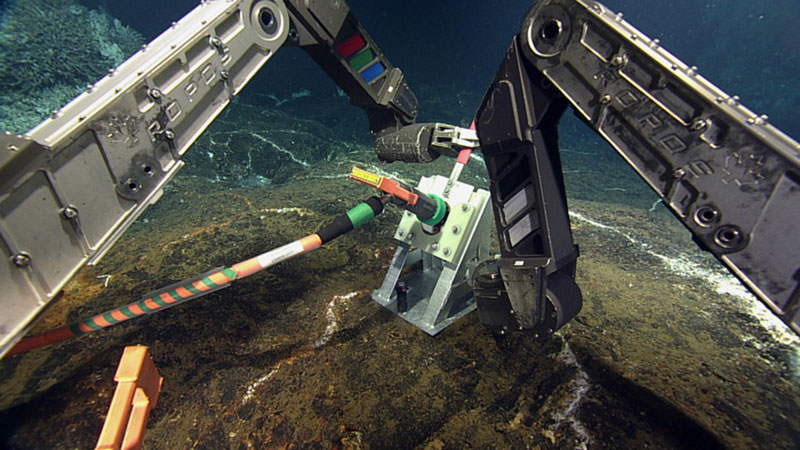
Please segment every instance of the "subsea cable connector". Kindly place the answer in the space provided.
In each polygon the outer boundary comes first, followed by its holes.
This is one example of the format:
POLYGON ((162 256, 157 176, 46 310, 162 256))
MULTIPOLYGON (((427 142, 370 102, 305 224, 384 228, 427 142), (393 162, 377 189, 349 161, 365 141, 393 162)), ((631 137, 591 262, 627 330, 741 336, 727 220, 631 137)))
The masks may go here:
POLYGON ((448 206, 444 199, 434 194, 425 194, 415 188, 393 179, 371 173, 357 167, 353 167, 350 178, 378 189, 392 196, 392 203, 416 215, 422 223, 436 229, 447 220, 448 206))

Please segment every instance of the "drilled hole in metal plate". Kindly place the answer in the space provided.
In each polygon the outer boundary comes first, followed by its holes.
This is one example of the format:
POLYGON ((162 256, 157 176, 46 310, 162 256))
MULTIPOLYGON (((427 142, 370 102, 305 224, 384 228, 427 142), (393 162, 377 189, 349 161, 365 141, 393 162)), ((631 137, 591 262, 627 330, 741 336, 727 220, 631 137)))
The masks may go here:
POLYGON ((126 182, 126 186, 129 191, 133 193, 137 192, 139 190, 140 186, 135 180, 130 180, 130 179, 126 182))
POLYGON ((546 22, 541 27, 539 32, 541 37, 546 40, 552 41, 558 38, 562 30, 562 26, 560 21, 552 19, 546 22))
POLYGON ((149 176, 152 176, 153 174, 153 170, 151 166, 147 165, 145 165, 142 169, 145 174, 149 176))
POLYGON ((258 15, 258 19, 261 26, 264 31, 268 34, 274 34, 277 30, 278 26, 278 22, 274 14, 269 8, 264 8, 259 11, 258 15))
POLYGON ((725 227, 721 227, 717 232, 715 238, 717 244, 723 247, 728 248, 734 247, 740 243, 742 239, 742 232, 734 227, 727 226, 725 227))
POLYGON ((714 223, 719 219, 719 211, 711 207, 706 206, 701 208, 696 211, 695 216, 695 221, 698 225, 706 227, 714 223))

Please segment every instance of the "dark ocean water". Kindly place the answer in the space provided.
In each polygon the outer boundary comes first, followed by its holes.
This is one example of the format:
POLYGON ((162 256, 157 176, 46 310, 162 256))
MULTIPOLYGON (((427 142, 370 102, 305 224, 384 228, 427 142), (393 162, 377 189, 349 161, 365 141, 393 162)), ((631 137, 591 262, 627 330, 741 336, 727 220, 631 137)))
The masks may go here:
MULTIPOLYGON (((474 413, 490 431, 462 440, 481 446, 637 447, 636 421, 626 416, 644 417, 647 424, 685 414, 688 420, 666 421, 665 429, 690 423, 689 429, 666 431, 674 448, 689 447, 704 442, 706 430, 726 446, 751 445, 769 449, 770 410, 775 410, 781 422, 777 447, 791 448, 792 437, 799 428, 800 362, 797 352, 788 348, 798 343, 794 336, 787 337, 784 329, 764 327, 742 312, 733 327, 721 320, 706 330, 720 302, 717 297, 754 300, 729 276, 726 279, 714 261, 701 255, 664 210, 656 210, 656 197, 609 146, 568 112, 559 127, 570 199, 578 206, 572 217, 576 235, 585 240, 586 272, 582 276, 588 293, 581 319, 563 336, 576 348, 577 357, 565 344, 565 350, 530 345, 525 350, 536 358, 556 354, 561 362, 568 360, 568 370, 543 363, 540 371, 533 360, 526 365, 505 353, 494 359, 494 341, 483 335, 476 318, 440 341, 427 340, 380 315, 372 328, 360 325, 345 329, 336 345, 351 345, 358 358, 337 360, 335 355, 316 361, 293 346, 306 331, 280 314, 291 314, 297 324, 319 311, 303 302, 295 308, 289 302, 254 313, 261 322, 247 324, 214 341, 216 346, 242 353, 244 363, 221 350, 184 365, 199 348, 186 343, 197 337, 190 326, 184 335, 160 335, 155 329, 186 326, 183 318, 154 318, 153 326, 129 329, 128 333, 100 345, 99 340, 74 345, 77 356, 70 360, 49 354, 39 368, 31 369, 41 380, 37 391, 20 395, 30 402, 20 410, 21 426, 12 420, 18 410, 3 413, 0 431, 8 431, 13 447, 34 448, 29 437, 48 426, 35 415, 50 410, 46 394, 65 399, 74 387, 77 401, 92 398, 90 412, 100 417, 107 399, 97 400, 95 393, 110 389, 101 385, 116 357, 90 356, 102 350, 120 348, 128 339, 160 345, 161 363, 192 382, 213 384, 232 407, 221 411, 212 409, 226 402, 212 396, 198 399, 189 381, 165 396, 166 412, 154 422, 159 437, 169 439, 171 425, 182 428, 174 434, 177 440, 161 445, 168 448, 188 435, 196 446, 208 428, 233 443, 245 433, 229 424, 231 417, 253 414, 235 405, 248 403, 254 392, 275 374, 277 381, 283 361, 277 358, 285 353, 291 366, 295 359, 308 358, 310 369, 284 368, 300 371, 273 383, 285 387, 277 393, 261 388, 260 398, 266 404, 274 400, 298 408, 300 417, 312 408, 320 417, 335 417, 321 413, 323 403, 349 402, 358 408, 358 399, 326 397, 327 379, 307 387, 321 390, 308 404, 296 403, 292 388, 333 366, 347 366, 331 376, 338 393, 342 373, 370 372, 374 367, 362 367, 371 352, 384 354, 386 360, 375 359, 379 365, 395 367, 395 382, 400 383, 406 369, 425 365, 429 354, 438 354, 440 345, 457 353, 474 340, 494 371, 524 365, 518 372, 508 369, 508 392, 495 392, 484 385, 493 383, 493 373, 474 374, 467 368, 469 356, 440 364, 445 372, 478 378, 483 390, 450 392, 466 385, 455 383, 444 387, 432 376, 430 395, 453 398, 467 406, 448 404, 443 410, 458 410, 469 418, 474 413), (651 335, 636 328, 642 325, 625 314, 639 299, 616 302, 631 288, 655 304, 664 298, 665 308, 642 320, 651 335), (391 329, 396 338, 383 343, 389 346, 407 339, 411 361, 402 350, 384 352, 384 346, 367 351, 355 345, 369 338, 376 343, 384 328, 391 329), (577 392, 575 397, 564 394, 563 400, 570 407, 545 418, 534 415, 551 392, 577 392), (608 396, 611 409, 621 417, 602 420, 606 398, 594 391, 627 390, 633 393, 608 396), (531 440, 496 436, 539 427, 548 432, 531 440), (704 297, 690 289, 700 283, 713 298, 704 297), (749 416, 747 409, 762 398, 776 405, 759 405, 749 416), (610 423, 625 429, 617 433, 601 434, 610 423), (551 423, 558 417, 574 431, 564 431, 551 423), (701 438, 684 440, 684 434, 703 429, 701 438), (591 399, 582 410, 576 406, 586 391, 591 399), (247 398, 230 400, 246 385, 247 398), (169 404, 187 407, 185 418, 181 419, 182 410, 171 410, 169 404), (256 369, 263 364, 274 369, 254 375, 256 369), (619 379, 607 374, 622 367, 619 379), (730 432, 736 436, 726 440, 718 435, 730 432), (193 424, 188 411, 196 403, 193 424), (703 338, 695 342, 691 335, 696 331, 703 338), (523 405, 531 411, 530 418, 521 411, 523 405), (653 412, 660 407, 667 411, 663 416, 653 412), (750 364, 761 356, 770 361, 750 364), (638 347, 637 339, 653 341, 638 347), (671 367, 661 376, 661 364, 671 367), (277 328, 280 339, 269 336, 277 328), (736 395, 745 392, 740 406, 736 395), (536 381, 521 389, 528 378, 536 381), (631 273, 631 283, 621 277, 631 273), (656 292, 646 292, 652 282, 656 292), (618 441, 617 436, 627 436, 628 441, 618 441), (582 421, 590 429, 588 439, 582 421), (717 352, 706 357, 702 351, 717 352), (644 267, 658 267, 649 273, 644 267)), ((169 194, 131 229, 134 236, 119 253, 109 253, 107 265, 118 269, 127 286, 153 290, 161 280, 137 267, 131 268, 124 251, 152 259, 152 251, 135 246, 151 232, 163 240, 164 249, 197 231, 173 217, 173 222, 160 222, 170 212, 198 214, 192 218, 199 228, 226 234, 225 227, 201 225, 202 218, 183 198, 214 203, 203 189, 228 191, 251 207, 257 202, 261 211, 307 211, 268 230, 268 236, 309 226, 307 215, 329 213, 337 192, 316 192, 316 183, 339 177, 349 155, 371 162, 370 141, 365 115, 338 93, 336 86, 301 49, 281 49, 238 97, 236 101, 197 142, 186 157, 188 163, 181 175, 189 175, 177 184, 178 198, 169 194), (276 142, 290 142, 293 159, 301 158, 309 167, 298 167, 297 161, 277 157, 275 152, 253 152, 249 149, 254 132, 276 142), (304 132, 302 142, 281 135, 275 129, 304 132)), ((800 0, 772 0, 764 3, 744 0, 668 0, 668 1, 610 0, 603 3, 612 10, 625 12, 625 19, 687 63, 698 66, 701 74, 731 95, 739 95, 745 105, 758 114, 768 114, 771 123, 794 138, 800 138, 800 0)), ((476 1, 406 1, 349 0, 355 15, 395 66, 401 67, 421 106, 419 120, 469 124, 512 38, 531 5, 531 0, 476 1)), ((320 288, 326 276, 336 275, 336 267, 348 265, 341 279, 359 278, 352 262, 359 254, 387 258, 378 242, 350 242, 327 260, 314 261, 309 275, 293 266, 263 282, 268 287, 277 286, 289 293, 275 296, 303 298, 334 292, 320 288)), ((151 40, 198 3, 193 0, 81 0, 79 3, 90 9, 99 8, 141 34, 143 41, 151 40)), ((190 257, 216 251, 213 265, 233 262, 231 259, 252 251, 264 242, 253 243, 250 236, 234 243, 221 239, 196 251, 189 245, 159 262, 162 271, 177 270, 173 277, 189 276, 185 271, 202 270, 190 257)), ((450 413, 409 420, 415 439, 408 438, 408 446, 442 448, 448 441, 431 422, 446 430, 450 413)), ((332 424, 326 432, 350 436, 336 438, 346 448, 366 448, 391 443, 391 437, 381 436, 381 427, 370 435, 364 430, 364 447, 360 447, 362 431, 332 424)), ((0 47, 0 123, 12 123, 3 115, 3 99, 15 99, 13 91, 3 87, 2 71, 12 66, 14 55, 0 47)), ((0 366, 0 375, 14 374, 6 381, 24 379, 23 362, 0 366)), ((102 308, 86 303, 70 311, 70 320, 102 308)), ((310 442, 311 439, 295 429, 283 430, 289 442, 310 442)), ((341 321, 362 324, 356 307, 341 313, 341 321)), ((3 408, 21 403, 6 394, 17 388, 0 387, 3 408)), ((217 325, 211 312, 198 313, 196 322, 210 328, 217 325)), ((235 292, 243 299, 259 298, 255 284, 235 292)), ((363 394, 387 403, 397 400, 396 392, 363 394)), ((78 91, 104 73, 87 74, 87 79, 69 87, 78 91)), ((481 168, 472 166, 466 176, 477 184, 482 180, 481 168)), ((78 419, 82 410, 67 412, 56 419, 68 423, 78 419)), ((91 442, 95 425, 79 426, 89 436, 68 442, 91 442)), ((278 413, 265 412, 253 422, 262 425, 278 413)), ((358 414, 345 415, 344 420, 371 420, 358 414)), ((358 386, 368 392, 371 381, 366 376, 358 386)), ((378 281, 382 270, 364 270, 378 281)), ((239 211, 229 205, 225 213, 234 218, 239 211)), ((411 168, 410 180, 426 169, 411 168)), ((387 232, 394 224, 385 221, 380 231, 387 232)), ((134 294, 112 286, 120 296, 134 294)), ((397 162, 386 170, 404 171, 397 162)), ((237 313, 243 323, 251 311, 237 313)), ((457 424, 466 429, 471 427, 469 420, 457 424)), ((101 271, 83 277, 92 281, 101 271)), ((41 0, 51 4, 61 0, 41 0)))
MULTIPOLYGON (((698 66, 702 74, 731 95, 738 94, 747 107, 760 114, 768 114, 773 124, 795 138, 800 137, 800 123, 793 117, 800 105, 800 38, 796 30, 800 19, 800 2, 793 0, 773 0, 765 3, 742 0, 678 0, 658 1, 612 0, 603 3, 612 10, 624 13, 627 20, 651 38, 660 38, 662 45, 689 65, 698 66)), ((441 88, 452 87, 479 99, 491 79, 504 52, 532 2, 520 0, 505 0, 497 2, 445 0, 439 1, 414 0, 393 2, 354 0, 349 3, 353 11, 392 62, 403 69, 412 87, 441 88)), ((113 15, 151 39, 172 21, 192 8, 197 2, 184 0, 166 2, 155 0, 128 2, 109 0, 82 1, 87 6, 102 5, 113 15)), ((254 83, 250 90, 266 90, 277 93, 301 89, 332 89, 331 83, 299 51, 297 55, 284 55, 270 64, 268 70, 277 79, 268 83, 254 83)), ((435 119, 441 111, 423 107, 421 120, 435 119)), ((425 96, 418 95, 424 107, 425 96)))

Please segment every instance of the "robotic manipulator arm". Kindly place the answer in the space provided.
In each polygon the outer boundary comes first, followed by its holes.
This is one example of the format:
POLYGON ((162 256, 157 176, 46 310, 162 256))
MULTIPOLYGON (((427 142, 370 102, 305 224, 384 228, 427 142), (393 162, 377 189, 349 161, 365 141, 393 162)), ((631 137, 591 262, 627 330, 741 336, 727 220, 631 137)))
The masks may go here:
POLYGON ((581 296, 573 278, 578 250, 572 243, 557 142, 557 124, 567 106, 613 146, 659 196, 679 220, 689 229, 698 245, 715 256, 796 333, 800 333, 800 183, 800 144, 767 123, 767 117, 756 115, 678 59, 601 4, 590 0, 540 0, 528 11, 519 34, 515 36, 476 114, 476 125, 489 176, 495 218, 502 254, 496 265, 475 274, 474 286, 481 321, 494 328, 527 330, 538 336, 549 334, 580 310, 581 296))
MULTIPOLYGON (((500 329, 520 329, 541 337, 550 334, 577 313, 582 302, 574 278, 577 249, 572 243, 557 145, 556 124, 570 104, 633 165, 706 249, 710 250, 798 332, 797 277, 800 231, 794 227, 798 201, 798 145, 730 98, 599 4, 577 0, 553 0, 538 2, 528 14, 521 33, 516 36, 476 116, 480 143, 486 159, 502 255, 495 265, 475 272, 474 287, 482 322, 500 329)), ((1 267, 0 356, 22 336, 82 265, 96 262, 139 215, 160 197, 163 188, 182 166, 182 156, 201 133, 280 47, 295 44, 307 51, 367 115, 379 159, 426 162, 476 142, 474 132, 443 124, 414 124, 418 105, 400 70, 391 65, 342 1, 260 0, 205 1, 79 97, 24 136, 0 135, 0 245, 6 262, 1 267)))
POLYGON ((275 52, 285 45, 299 46, 308 52, 350 97, 352 103, 366 110, 379 158, 386 160, 429 161, 456 148, 477 145, 475 132, 441 124, 414 124, 418 105, 400 70, 392 66, 354 17, 345 1, 261 0, 209 0, 203 2, 125 62, 24 136, 0 134, 0 246, 5 262, 0 265, 0 357, 11 348, 60 294, 64 285, 83 265, 95 263, 146 208, 160 198, 163 188, 183 165, 182 157, 196 139, 275 52))

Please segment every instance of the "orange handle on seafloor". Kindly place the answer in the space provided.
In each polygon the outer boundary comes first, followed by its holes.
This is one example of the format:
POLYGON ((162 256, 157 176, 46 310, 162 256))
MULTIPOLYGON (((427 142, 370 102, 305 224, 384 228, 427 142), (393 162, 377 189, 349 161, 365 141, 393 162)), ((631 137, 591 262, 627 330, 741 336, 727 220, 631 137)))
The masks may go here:
POLYGON ((95 449, 140 449, 150 410, 155 408, 163 380, 154 364, 146 346, 130 346, 125 349, 116 373, 115 379, 118 383, 109 411, 95 449))

